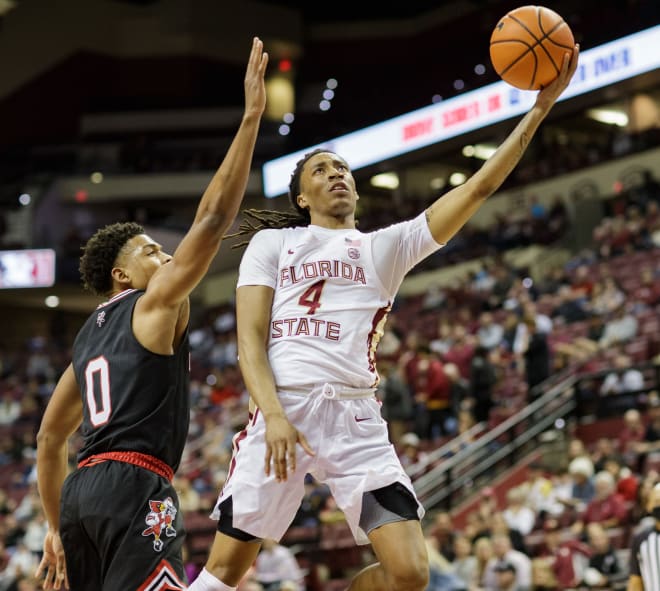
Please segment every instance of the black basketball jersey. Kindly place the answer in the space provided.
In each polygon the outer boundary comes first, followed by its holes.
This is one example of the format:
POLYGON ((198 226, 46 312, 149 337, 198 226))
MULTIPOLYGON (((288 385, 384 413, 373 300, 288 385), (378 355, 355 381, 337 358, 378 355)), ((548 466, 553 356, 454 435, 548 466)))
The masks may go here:
POLYGON ((84 411, 82 424, 83 446, 78 456, 79 461, 95 454, 114 451, 132 451, 151 455, 163 461, 176 471, 185 445, 189 424, 189 348, 187 331, 181 344, 173 355, 161 355, 148 351, 135 338, 132 328, 132 319, 135 302, 145 292, 138 290, 125 290, 95 309, 76 336, 73 347, 73 366, 82 397, 84 411))

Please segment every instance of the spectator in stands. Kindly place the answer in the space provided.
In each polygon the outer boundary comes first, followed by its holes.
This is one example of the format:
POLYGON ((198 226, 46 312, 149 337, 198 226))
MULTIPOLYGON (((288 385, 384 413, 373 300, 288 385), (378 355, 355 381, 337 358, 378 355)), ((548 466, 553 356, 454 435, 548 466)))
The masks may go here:
POLYGON ((478 346, 482 347, 483 349, 490 350, 500 346, 502 342, 504 334, 504 328, 500 323, 496 322, 493 313, 488 311, 482 313, 479 319, 479 327, 477 331, 478 346))
POLYGON ((395 361, 387 359, 383 359, 378 361, 380 380, 377 394, 382 403, 382 416, 388 423, 390 439, 393 443, 398 442, 407 430, 413 413, 413 401, 404 374, 404 370, 401 364, 395 361))
POLYGON ((25 577, 31 576, 37 568, 38 564, 38 559, 36 555, 30 551, 21 539, 16 546, 10 557, 5 571, 2 573, 0 581, 8 587, 25 577))
POLYGON ((592 480, 594 470, 593 464, 589 458, 584 456, 578 456, 570 462, 568 470, 573 482, 571 492, 571 497, 567 499, 558 499, 562 504, 575 510, 581 512, 585 509, 587 504, 593 499, 595 492, 592 480))
MULTIPOLYGON (((631 357, 620 351, 613 360, 613 371, 607 374, 600 387, 599 392, 600 396, 619 395, 630 393, 635 393, 641 391, 644 387, 644 374, 638 369, 631 367, 632 363, 631 357)), ((618 396, 612 405, 618 408, 629 408, 635 405, 635 398, 618 396)))
POLYGON ((178 474, 173 480, 173 484, 179 498, 179 506, 184 513, 197 511, 202 508, 202 504, 200 494, 193 487, 190 478, 182 474, 178 474))
POLYGON ((10 390, 4 388, 0 394, 0 425, 12 425, 19 417, 21 413, 21 404, 13 396, 10 390))
POLYGON ((646 463, 649 454, 656 452, 660 450, 660 403, 656 396, 651 396, 648 413, 649 417, 649 422, 644 429, 644 433, 642 438, 631 443, 629 447, 636 456, 635 462, 631 467, 640 473, 648 470, 646 463))
POLYGON ((454 553, 454 558, 452 562, 455 573, 463 583, 466 589, 471 589, 477 585, 477 576, 478 562, 476 557, 473 553, 473 546, 471 540, 465 534, 457 533, 454 538, 454 543, 453 547, 454 553))
POLYGON ((496 579, 494 574, 494 570, 488 567, 494 559, 494 552, 493 543, 491 539, 487 537, 481 537, 473 542, 474 546, 474 553, 477 560, 476 575, 476 589, 492 589, 496 583, 496 579))
POLYGON ((614 439, 607 437, 599 437, 596 441, 590 454, 590 457, 594 465, 595 473, 605 469, 605 464, 608 459, 617 453, 617 446, 614 439))
POLYGON ((430 531, 430 535, 434 540, 434 544, 438 551, 449 561, 453 561, 455 557, 455 552, 454 545, 456 537, 456 530, 453 524, 451 515, 447 512, 442 511, 437 514, 434 519, 433 525, 430 531))
POLYGON ((595 283, 588 306, 592 314, 597 315, 607 315, 612 313, 625 303, 627 296, 612 276, 607 276, 595 283))
POLYGON ((433 539, 426 537, 427 552, 429 561, 429 583, 424 591, 448 591, 452 590, 463 591, 463 585, 462 581, 455 573, 452 563, 445 558, 435 547, 433 539))
POLYGON ((470 386, 468 380, 462 376, 457 365, 453 363, 444 363, 443 367, 445 374, 449 380, 450 384, 450 399, 451 403, 450 410, 444 425, 444 430, 447 435, 455 435, 458 430, 458 417, 462 409, 470 409, 472 406, 472 402, 469 398, 470 390, 470 386))
POLYGON ((471 397, 474 401, 474 406, 473 411, 474 417, 477 422, 488 422, 490 417, 490 411, 493 406, 493 390, 498 381, 496 368, 494 364, 491 360, 491 353, 485 346, 476 347, 471 361, 469 383, 471 397))
POLYGON ((623 498, 626 503, 631 503, 635 501, 637 497, 639 484, 639 478, 630 468, 626 466, 621 458, 618 454, 613 454, 605 459, 603 469, 612 474, 616 483, 616 492, 623 498))
POLYGON ((583 294, 570 285, 562 285, 557 294, 557 302, 551 312, 551 319, 556 320, 560 319, 566 324, 587 320, 589 313, 586 304, 586 299, 583 294))
POLYGON ((559 504, 553 492, 553 482, 546 476, 543 464, 538 461, 531 462, 527 469, 527 477, 525 482, 519 486, 525 496, 525 503, 534 513, 541 520, 550 515, 559 515, 563 510, 563 505, 559 504))
POLYGON ((496 534, 492 538, 494 556, 489 562, 486 569, 486 580, 497 580, 495 573, 495 568, 500 561, 505 561, 512 564, 515 568, 516 572, 515 581, 521 591, 530 591, 532 586, 531 573, 531 561, 529 557, 522 553, 512 548, 511 541, 508 535, 504 534, 496 534))
POLYGON ((628 514, 624 499, 616 491, 616 482, 611 473, 603 471, 596 474, 594 478, 594 497, 586 506, 585 510, 573 525, 572 530, 579 535, 583 534, 586 526, 591 523, 597 522, 607 529, 619 526, 626 522, 628 514))
POLYGON ((410 467, 424 465, 428 459, 428 454, 420 449, 421 443, 420 438, 414 433, 410 432, 403 435, 400 441, 400 445, 401 451, 399 455, 399 459, 404 469, 408 470, 410 467))
POLYGON ((548 519, 543 525, 544 538, 543 545, 539 553, 539 558, 545 562, 551 569, 558 584, 559 589, 569 589, 576 586, 583 578, 591 552, 589 547, 572 536, 563 539, 564 533, 557 519, 548 519))
POLYGON ((525 503, 526 499, 525 489, 518 487, 511 487, 506 494, 506 507, 502 514, 506 522, 510 528, 519 531, 522 536, 526 536, 533 530, 536 519, 536 513, 525 503))
POLYGON ((616 582, 621 580, 622 576, 622 568, 617 557, 615 549, 612 545, 606 529, 600 523, 591 523, 587 528, 587 538, 591 553, 589 560, 588 567, 584 573, 582 583, 590 588, 594 588, 610 587, 616 582))
POLYGON ((638 444, 644 441, 647 429, 643 422, 641 412, 635 408, 631 408, 624 413, 623 418, 624 425, 618 436, 618 447, 621 454, 626 465, 634 469, 638 468, 639 455, 641 449, 638 444))
MULTIPOLYGON (((470 375, 470 365, 477 343, 476 337, 468 332, 467 328, 461 323, 456 323, 453 329, 453 342, 447 352, 441 356, 445 363, 454 363, 458 368, 461 375, 467 379, 470 375)), ((469 311, 465 308, 464 309, 469 315, 469 311)))
POLYGON ((305 583, 303 574, 293 552, 287 547, 279 544, 275 541, 270 539, 264 539, 260 550, 255 562, 254 578, 260 583, 265 591, 279 591, 284 584, 293 591, 306 591, 305 583))
POLYGON ((656 277, 653 272, 653 269, 649 266, 644 266, 640 272, 640 284, 631 295, 632 299, 649 307, 653 307, 660 302, 660 277, 656 277))
POLYGON ((524 357, 525 374, 528 388, 528 401, 532 402, 543 394, 536 388, 550 376, 550 351, 547 334, 537 329, 536 318, 528 315, 522 319, 526 328, 526 333, 522 347, 522 353, 524 357))
POLYGON ((495 564, 494 568, 496 583, 495 591, 529 591, 530 587, 525 588, 520 585, 517 579, 517 570, 512 562, 505 560, 501 560, 495 564))
POLYGON ((488 530, 491 537, 495 536, 499 534, 507 535, 509 538, 513 549, 528 555, 528 550, 525 543, 524 537, 520 530, 509 525, 501 511, 495 511, 492 516, 488 524, 488 530))
POLYGON ((430 440, 439 438, 446 433, 445 424, 451 413, 451 383, 444 370, 443 364, 431 351, 427 345, 419 347, 415 374, 414 393, 415 400, 423 413, 424 420, 422 423, 422 417, 417 417, 420 422, 418 434, 422 437, 430 440))
POLYGON ((627 304, 624 304, 611 314, 610 318, 606 321, 602 335, 598 343, 599 348, 602 349, 618 344, 623 344, 629 341, 636 336, 638 329, 638 322, 635 316, 629 312, 627 304))

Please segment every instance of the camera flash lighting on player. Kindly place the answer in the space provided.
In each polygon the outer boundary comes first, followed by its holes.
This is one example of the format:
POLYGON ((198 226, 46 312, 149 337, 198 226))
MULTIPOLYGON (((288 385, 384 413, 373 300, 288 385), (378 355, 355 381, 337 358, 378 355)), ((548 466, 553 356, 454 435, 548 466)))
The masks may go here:
POLYGON ((370 180, 370 184, 375 187, 393 190, 399 187, 399 178, 397 174, 393 172, 388 172, 386 173, 381 173, 373 176, 370 180))

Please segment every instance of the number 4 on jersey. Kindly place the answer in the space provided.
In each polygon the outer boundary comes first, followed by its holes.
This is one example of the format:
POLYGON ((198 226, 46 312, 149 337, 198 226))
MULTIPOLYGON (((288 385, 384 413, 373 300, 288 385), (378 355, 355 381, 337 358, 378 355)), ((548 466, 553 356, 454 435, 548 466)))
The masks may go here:
POLYGON ((322 279, 310 286, 299 298, 298 303, 300 305, 308 308, 307 314, 314 314, 321 305, 320 300, 322 291, 325 283, 325 279, 322 279))

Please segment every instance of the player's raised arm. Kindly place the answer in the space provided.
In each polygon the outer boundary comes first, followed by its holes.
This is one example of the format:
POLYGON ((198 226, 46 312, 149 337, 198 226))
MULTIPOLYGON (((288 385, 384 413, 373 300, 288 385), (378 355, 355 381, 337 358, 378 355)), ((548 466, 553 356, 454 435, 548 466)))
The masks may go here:
POLYGON ((534 134, 558 98, 568 85, 577 67, 579 51, 577 44, 571 54, 566 54, 559 76, 538 94, 535 104, 506 139, 480 169, 462 185, 443 195, 426 210, 426 216, 431 233, 437 242, 443 244, 449 241, 471 217, 488 197, 495 193, 521 159, 534 134))
POLYGON ((159 269, 149 284, 146 297, 149 303, 175 305, 184 300, 203 277, 219 248, 222 237, 234 220, 246 189, 260 122, 266 103, 266 95, 264 77, 269 55, 263 51, 263 44, 260 39, 254 38, 245 78, 245 109, 239 129, 222 163, 202 196, 192 226, 176 250, 170 262, 159 269))

